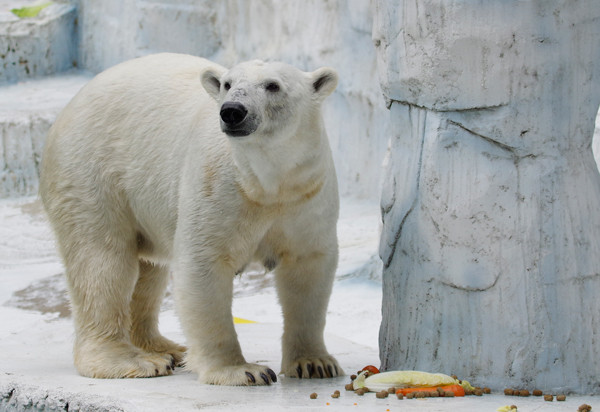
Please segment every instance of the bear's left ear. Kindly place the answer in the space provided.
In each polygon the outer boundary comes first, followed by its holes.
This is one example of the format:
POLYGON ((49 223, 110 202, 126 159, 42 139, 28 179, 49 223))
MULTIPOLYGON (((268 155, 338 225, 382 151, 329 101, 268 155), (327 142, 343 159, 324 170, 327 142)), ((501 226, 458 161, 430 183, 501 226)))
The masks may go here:
POLYGON ((319 101, 323 100, 328 96, 336 89, 338 82, 338 77, 337 73, 334 69, 327 67, 322 67, 311 73, 312 85, 313 92, 319 101))
POLYGON ((221 83, 220 80, 226 70, 215 67, 210 67, 203 72, 201 76, 201 82, 204 88, 207 92, 214 100, 218 101, 220 90, 221 83))

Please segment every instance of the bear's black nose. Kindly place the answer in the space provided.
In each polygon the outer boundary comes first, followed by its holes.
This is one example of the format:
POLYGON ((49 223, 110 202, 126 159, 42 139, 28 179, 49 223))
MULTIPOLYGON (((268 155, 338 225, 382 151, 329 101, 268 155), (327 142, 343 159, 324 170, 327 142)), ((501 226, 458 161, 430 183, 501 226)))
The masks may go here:
POLYGON ((233 126, 237 125, 242 122, 245 118, 247 114, 247 109, 241 103, 237 102, 225 102, 221 107, 220 114, 222 121, 228 125, 233 126))

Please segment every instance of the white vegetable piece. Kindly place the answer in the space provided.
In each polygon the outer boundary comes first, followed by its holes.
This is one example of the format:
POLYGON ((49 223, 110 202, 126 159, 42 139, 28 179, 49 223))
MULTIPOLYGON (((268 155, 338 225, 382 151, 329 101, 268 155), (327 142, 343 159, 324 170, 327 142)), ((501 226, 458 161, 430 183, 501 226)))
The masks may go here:
POLYGON ((416 387, 432 387, 458 384, 458 381, 450 376, 440 373, 431 373, 419 371, 394 371, 384 372, 367 376, 366 371, 362 371, 358 376, 353 383, 354 390, 365 387, 372 391, 377 391, 386 390, 391 387, 399 388, 416 387))

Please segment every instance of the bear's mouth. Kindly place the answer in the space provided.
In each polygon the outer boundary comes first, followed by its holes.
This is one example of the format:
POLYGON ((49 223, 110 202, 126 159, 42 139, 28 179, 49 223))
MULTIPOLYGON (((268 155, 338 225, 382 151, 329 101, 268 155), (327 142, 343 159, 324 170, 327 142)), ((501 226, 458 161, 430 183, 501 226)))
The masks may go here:
POLYGON ((257 130, 259 123, 256 115, 247 115, 241 122, 234 124, 229 124, 221 120, 220 124, 222 132, 231 137, 244 137, 249 135, 253 133, 257 130))
POLYGON ((247 136, 253 132, 243 129, 231 129, 223 127, 222 126, 222 130, 227 136, 232 137, 242 137, 247 136))

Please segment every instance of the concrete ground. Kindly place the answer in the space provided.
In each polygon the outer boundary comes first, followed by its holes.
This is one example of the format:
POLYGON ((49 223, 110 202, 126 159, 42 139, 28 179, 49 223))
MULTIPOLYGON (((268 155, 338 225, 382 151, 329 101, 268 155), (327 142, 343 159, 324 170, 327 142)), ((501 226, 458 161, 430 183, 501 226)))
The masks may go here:
MULTIPOLYGON (((302 380, 280 377, 276 384, 266 387, 219 387, 199 384, 194 374, 178 368, 172 376, 144 379, 100 380, 80 377, 73 367, 71 352, 73 333, 61 265, 54 248, 53 238, 35 197, 0 201, 0 326, 0 411, 31 410, 142 411, 242 410, 247 411, 315 410, 332 411, 360 410, 372 411, 495 411, 502 406, 516 404, 519 411, 576 411, 581 404, 600 405, 597 397, 569 396, 565 402, 547 402, 537 397, 521 398, 507 397, 497 391, 489 395, 450 399, 400 400, 393 396, 386 399, 376 399, 374 392, 361 396, 343 390, 349 378, 302 380), (341 396, 335 400, 330 394, 339 389, 341 396), (317 399, 309 399, 312 392, 319 394, 317 399)), ((379 217, 376 205, 344 200, 339 228, 341 259, 328 314, 326 342, 331 353, 335 355, 348 375, 369 364, 378 365, 377 333, 380 321, 381 282, 377 279, 378 265, 373 257, 377 249, 379 217)), ((247 361, 270 365, 277 372, 281 359, 280 343, 282 320, 271 276, 253 272, 235 282, 234 316, 257 322, 235 325, 247 361)), ((161 332, 180 343, 184 340, 171 300, 168 294, 161 313, 161 332)))

